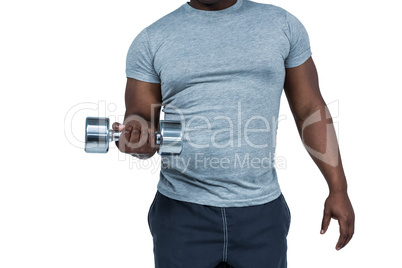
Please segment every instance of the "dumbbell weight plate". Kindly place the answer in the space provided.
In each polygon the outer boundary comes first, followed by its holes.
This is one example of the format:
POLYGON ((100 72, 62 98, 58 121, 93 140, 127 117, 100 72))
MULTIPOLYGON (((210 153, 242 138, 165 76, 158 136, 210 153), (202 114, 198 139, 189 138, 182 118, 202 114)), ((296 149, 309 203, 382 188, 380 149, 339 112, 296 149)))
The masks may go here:
POLYGON ((107 153, 109 148, 109 118, 103 117, 86 117, 85 134, 85 152, 90 153, 107 153))
POLYGON ((161 155, 172 155, 170 154, 176 155, 180 154, 182 150, 182 130, 180 121, 160 120, 160 136, 157 132, 156 140, 157 138, 157 144, 161 144, 158 152, 161 155))

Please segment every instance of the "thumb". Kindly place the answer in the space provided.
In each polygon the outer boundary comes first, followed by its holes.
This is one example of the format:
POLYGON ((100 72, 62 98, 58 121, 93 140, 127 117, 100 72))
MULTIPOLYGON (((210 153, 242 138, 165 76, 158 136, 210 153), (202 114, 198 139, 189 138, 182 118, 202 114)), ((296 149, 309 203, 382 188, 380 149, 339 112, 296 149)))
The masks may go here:
POLYGON ((324 210, 324 213, 322 221, 321 229, 320 233, 323 234, 327 231, 329 225, 331 220, 331 214, 329 212, 324 210))
POLYGON ((123 130, 125 127, 126 126, 117 122, 114 122, 112 126, 112 129, 115 131, 119 131, 119 132, 123 130))

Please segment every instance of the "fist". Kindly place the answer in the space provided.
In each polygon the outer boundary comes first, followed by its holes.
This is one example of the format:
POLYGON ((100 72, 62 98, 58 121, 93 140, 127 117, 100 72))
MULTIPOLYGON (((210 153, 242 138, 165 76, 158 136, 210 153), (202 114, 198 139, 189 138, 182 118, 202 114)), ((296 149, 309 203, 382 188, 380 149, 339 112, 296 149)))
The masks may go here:
POLYGON ((150 122, 139 116, 135 115, 131 115, 125 119, 124 124, 121 124, 117 122, 113 123, 112 129, 117 132, 121 132, 119 139, 119 141, 116 141, 116 145, 122 153, 126 153, 138 158, 143 159, 149 158, 153 156, 158 149, 155 139, 155 129, 150 122))

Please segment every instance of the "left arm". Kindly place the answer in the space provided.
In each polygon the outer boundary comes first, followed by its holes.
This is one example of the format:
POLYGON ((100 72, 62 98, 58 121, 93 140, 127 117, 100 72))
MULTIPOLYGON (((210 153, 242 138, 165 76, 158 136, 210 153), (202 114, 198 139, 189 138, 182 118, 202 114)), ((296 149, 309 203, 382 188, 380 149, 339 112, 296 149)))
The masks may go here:
POLYGON ((347 183, 342 164, 338 145, 332 119, 326 104, 321 95, 318 82, 318 74, 311 56, 307 61, 299 66, 286 69, 286 75, 284 87, 284 91, 291 109, 301 139, 308 152, 328 183, 329 189, 329 195, 325 202, 323 219, 321 229, 321 235, 327 231, 331 218, 338 220, 340 227, 340 236, 336 245, 337 250, 343 248, 352 238, 354 231, 354 222, 355 218, 353 208, 349 199, 347 191, 347 183))

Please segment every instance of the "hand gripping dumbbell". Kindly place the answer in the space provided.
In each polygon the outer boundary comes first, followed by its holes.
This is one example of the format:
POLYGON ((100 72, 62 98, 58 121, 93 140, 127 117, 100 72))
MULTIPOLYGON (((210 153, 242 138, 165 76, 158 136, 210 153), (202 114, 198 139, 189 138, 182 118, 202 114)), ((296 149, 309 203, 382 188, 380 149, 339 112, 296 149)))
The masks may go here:
MULTIPOLYGON (((110 124, 109 118, 103 117, 87 117, 85 127, 85 152, 90 153, 107 153, 109 148, 109 143, 113 141, 118 141, 121 133, 113 130, 109 128, 110 124)), ((180 121, 162 120, 160 122, 160 131, 155 131, 155 140, 157 145, 159 145, 158 154, 163 155, 173 154, 176 155, 181 153, 182 147, 182 130, 180 121)))

